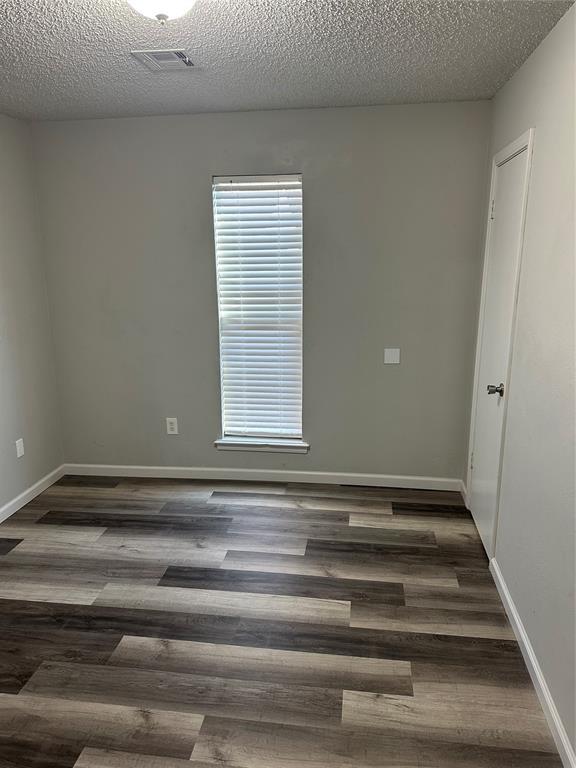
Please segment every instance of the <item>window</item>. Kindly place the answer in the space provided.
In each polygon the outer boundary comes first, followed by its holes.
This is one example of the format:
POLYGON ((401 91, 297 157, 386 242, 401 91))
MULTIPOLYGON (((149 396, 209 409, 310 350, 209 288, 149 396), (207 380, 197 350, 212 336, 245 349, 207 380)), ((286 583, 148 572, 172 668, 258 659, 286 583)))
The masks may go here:
POLYGON ((302 299, 303 295, 302 198, 302 181, 299 175, 220 178, 213 179, 214 224, 219 314, 222 421, 222 439, 216 442, 218 448, 269 450, 306 451, 308 447, 302 440, 302 299))

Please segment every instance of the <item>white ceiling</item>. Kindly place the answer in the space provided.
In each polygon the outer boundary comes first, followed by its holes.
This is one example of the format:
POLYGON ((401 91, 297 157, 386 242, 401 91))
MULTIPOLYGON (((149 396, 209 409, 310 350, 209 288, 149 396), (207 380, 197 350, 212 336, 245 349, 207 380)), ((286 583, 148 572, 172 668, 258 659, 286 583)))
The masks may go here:
POLYGON ((571 5, 573 0, 222 0, 199 0, 189 15, 162 26, 135 13, 124 0, 0 0, 0 113, 35 119, 58 119, 219 111, 401 103, 490 98, 514 72, 571 5), (193 70, 174 73, 151 73, 129 55, 131 48, 183 48, 198 66, 193 70))

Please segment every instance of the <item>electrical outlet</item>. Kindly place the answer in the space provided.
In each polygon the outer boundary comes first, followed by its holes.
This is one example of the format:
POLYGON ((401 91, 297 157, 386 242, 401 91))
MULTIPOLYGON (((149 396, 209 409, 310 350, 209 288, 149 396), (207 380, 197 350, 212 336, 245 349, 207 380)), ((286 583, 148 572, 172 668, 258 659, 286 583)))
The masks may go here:
POLYGON ((24 442, 22 438, 20 438, 15 441, 16 449, 16 454, 18 458, 22 457, 23 456, 25 452, 24 447, 24 442))
POLYGON ((178 421, 176 417, 166 417, 166 433, 169 435, 179 435, 178 425, 178 421))

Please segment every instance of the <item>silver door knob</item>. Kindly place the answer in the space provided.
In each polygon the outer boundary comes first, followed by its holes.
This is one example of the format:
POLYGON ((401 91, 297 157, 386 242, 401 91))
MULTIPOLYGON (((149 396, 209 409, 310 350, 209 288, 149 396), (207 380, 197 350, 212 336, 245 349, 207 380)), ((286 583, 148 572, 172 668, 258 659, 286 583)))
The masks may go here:
POLYGON ((504 385, 505 384, 501 383, 498 386, 494 385, 488 385, 487 388, 487 393, 490 394, 497 394, 501 397, 503 397, 504 393, 504 385))

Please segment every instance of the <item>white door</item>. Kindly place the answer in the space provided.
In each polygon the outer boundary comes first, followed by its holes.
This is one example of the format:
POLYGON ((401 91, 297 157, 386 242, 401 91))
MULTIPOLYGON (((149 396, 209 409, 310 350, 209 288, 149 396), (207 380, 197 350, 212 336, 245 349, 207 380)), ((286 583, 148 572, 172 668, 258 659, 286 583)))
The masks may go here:
POLYGON ((509 379, 509 372, 526 203, 531 149, 531 133, 529 132, 494 157, 491 187, 491 201, 488 225, 477 353, 471 446, 468 483, 470 508, 488 555, 493 557, 497 522, 499 485, 509 379))

